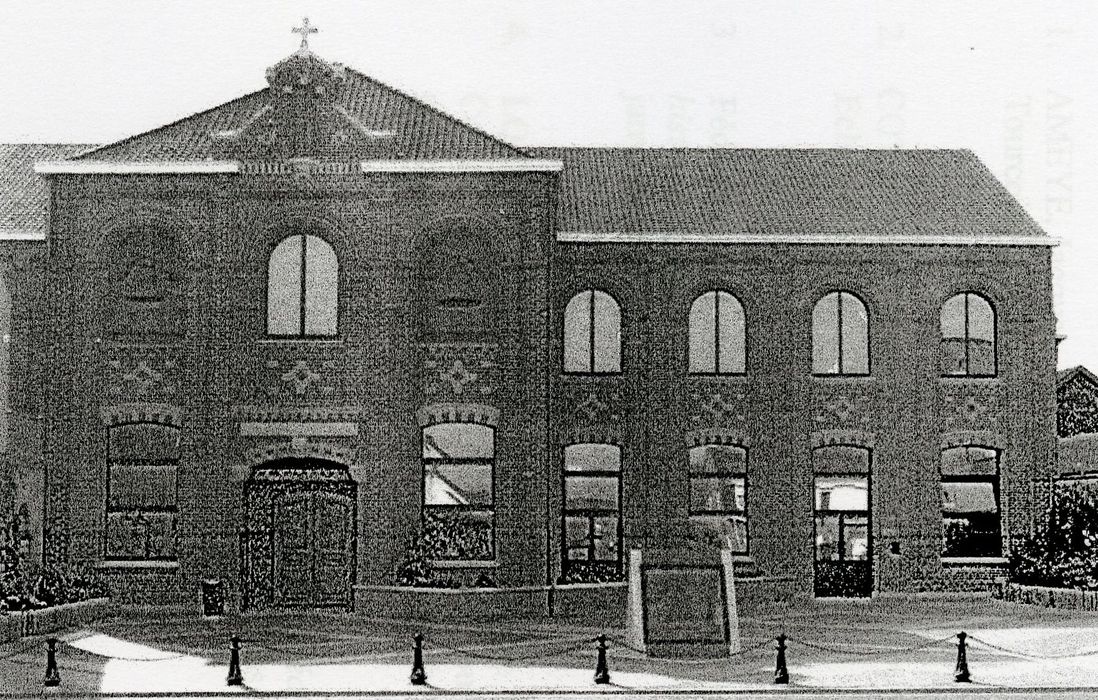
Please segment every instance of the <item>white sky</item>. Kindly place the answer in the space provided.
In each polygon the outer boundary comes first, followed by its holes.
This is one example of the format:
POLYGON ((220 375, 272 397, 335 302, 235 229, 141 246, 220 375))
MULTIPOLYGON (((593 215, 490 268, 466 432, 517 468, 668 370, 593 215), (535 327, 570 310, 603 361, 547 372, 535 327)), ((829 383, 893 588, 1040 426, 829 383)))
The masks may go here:
POLYGON ((288 31, 306 15, 321 31, 310 40, 315 52, 388 82, 517 145, 964 147, 974 150, 1048 232, 1062 241, 1054 256, 1058 331, 1069 336, 1060 348, 1060 367, 1083 363, 1098 371, 1097 273, 1098 245, 1091 222, 1098 217, 1098 2, 884 2, 819 0, 751 2, 653 1, 527 1, 347 2, 337 0, 189 1, 0 1, 6 33, 0 48, 0 141, 108 142, 158 126, 265 86, 264 69, 296 48, 298 37, 288 31))

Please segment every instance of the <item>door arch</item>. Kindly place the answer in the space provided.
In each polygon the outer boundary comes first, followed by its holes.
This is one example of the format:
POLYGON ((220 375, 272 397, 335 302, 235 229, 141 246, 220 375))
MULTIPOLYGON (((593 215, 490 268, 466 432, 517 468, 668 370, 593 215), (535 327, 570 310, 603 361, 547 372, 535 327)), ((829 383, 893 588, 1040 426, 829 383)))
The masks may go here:
POLYGON ((290 457, 255 466, 244 486, 245 526, 241 535, 243 609, 274 607, 353 607, 353 587, 356 573, 357 487, 346 465, 322 459, 290 457))

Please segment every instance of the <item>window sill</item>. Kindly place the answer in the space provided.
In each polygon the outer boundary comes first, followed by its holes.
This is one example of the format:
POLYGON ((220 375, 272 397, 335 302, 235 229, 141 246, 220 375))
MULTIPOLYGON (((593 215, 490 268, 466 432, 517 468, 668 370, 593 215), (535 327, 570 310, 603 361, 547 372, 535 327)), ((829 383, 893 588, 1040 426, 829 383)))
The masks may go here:
POLYGON ((813 380, 829 382, 839 382, 844 381, 858 383, 867 383, 875 380, 874 375, 870 374, 811 374, 813 380))
POLYGON ((996 566, 1006 565, 1010 561, 1005 557, 993 556, 979 557, 943 557, 941 559, 943 566, 960 566, 973 565, 996 566))
POLYGON ((456 569, 479 568, 499 568, 499 563, 495 560, 462 560, 458 561, 452 560, 433 560, 430 563, 433 568, 440 569, 456 569))
POLYGON ((978 384, 994 384, 1000 381, 1001 377, 999 375, 987 376, 951 375, 940 375, 939 379, 941 383, 946 384, 953 383, 970 382, 978 384))
POLYGON ((256 343, 262 345, 276 345, 297 344, 320 345, 341 345, 345 343, 344 337, 262 337, 256 339, 256 343))
POLYGON ((103 560, 95 564, 95 569, 133 569, 156 570, 175 570, 179 568, 179 561, 143 560, 103 560))

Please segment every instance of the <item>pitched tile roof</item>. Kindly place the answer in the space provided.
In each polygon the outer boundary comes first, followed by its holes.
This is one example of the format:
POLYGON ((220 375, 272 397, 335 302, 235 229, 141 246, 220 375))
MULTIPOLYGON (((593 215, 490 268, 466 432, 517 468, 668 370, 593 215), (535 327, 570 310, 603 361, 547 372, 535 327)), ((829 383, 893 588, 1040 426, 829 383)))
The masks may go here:
MULTIPOLYGON (((340 91, 337 105, 367 129, 394 132, 391 151, 394 157, 402 159, 506 159, 527 157, 526 153, 411 96, 352 69, 344 69, 347 78, 340 91)), ((224 147, 213 135, 239 129, 271 104, 271 88, 266 88, 159 128, 102 147, 83 156, 85 160, 130 161, 197 161, 221 158, 224 147)))
POLYGON ((533 155, 564 160, 557 230, 564 232, 613 233, 671 233, 704 236, 708 234, 789 235, 1015 236, 1043 236, 1044 232, 970 150, 741 149, 528 148, 533 155))
POLYGON ((45 236, 47 229, 48 186, 46 182, 34 172, 34 163, 39 160, 52 160, 66 158, 93 147, 89 145, 73 144, 0 144, 0 238, 19 238, 45 236))

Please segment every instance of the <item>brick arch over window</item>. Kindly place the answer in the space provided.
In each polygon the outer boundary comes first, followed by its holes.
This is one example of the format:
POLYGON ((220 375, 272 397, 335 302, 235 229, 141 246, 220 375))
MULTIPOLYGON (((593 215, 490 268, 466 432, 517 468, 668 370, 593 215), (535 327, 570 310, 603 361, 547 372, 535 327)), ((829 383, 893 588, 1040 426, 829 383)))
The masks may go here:
POLYGON ((342 465, 349 466, 353 464, 355 453, 353 449, 320 441, 311 440, 301 443, 280 443, 248 450, 245 454, 245 463, 253 468, 279 460, 298 458, 308 458, 337 463, 342 465))
POLYGON ((958 447, 979 446, 991 448, 1002 451, 1006 448, 1007 440, 1001 435, 991 431, 978 430, 974 431, 954 431, 942 434, 940 448, 944 450, 958 447))
POLYGON ((109 426, 125 423, 155 423, 180 428, 183 424, 183 411, 176 405, 157 403, 140 402, 134 403, 117 404, 101 407, 100 416, 103 422, 109 426))
POLYGON ((426 236, 419 250, 418 277, 418 297, 421 338, 426 342, 474 341, 490 342, 496 334, 500 291, 500 256, 484 223, 475 220, 457 219, 446 221, 440 229, 426 236))
POLYGON ((872 450, 875 446, 875 433, 856 429, 836 429, 830 430, 813 431, 810 435, 811 442, 813 449, 822 447, 841 446, 857 447, 872 450))
POLYGON ((686 433, 686 447, 694 447, 708 445, 733 445, 745 447, 750 447, 749 441, 742 430, 725 428, 712 427, 693 430, 686 433))
POLYGON ((594 443, 605 443, 619 446, 623 445, 623 436, 621 428, 615 425, 588 425, 573 427, 564 431, 563 438, 563 444, 594 443))
POLYGON ((499 409, 488 405, 468 403, 442 403, 423 406, 416 411, 417 424, 422 427, 440 423, 477 423, 496 428, 499 423, 500 414, 499 409))
POLYGON ((267 335, 283 337, 318 337, 335 336, 338 332, 339 300, 339 262, 334 248, 326 239, 312 232, 295 232, 280 239, 268 257, 267 280, 267 335))

